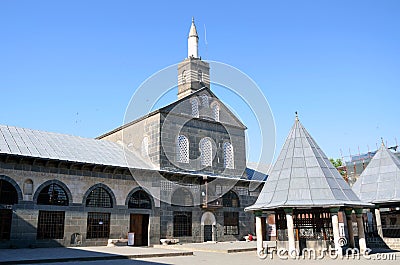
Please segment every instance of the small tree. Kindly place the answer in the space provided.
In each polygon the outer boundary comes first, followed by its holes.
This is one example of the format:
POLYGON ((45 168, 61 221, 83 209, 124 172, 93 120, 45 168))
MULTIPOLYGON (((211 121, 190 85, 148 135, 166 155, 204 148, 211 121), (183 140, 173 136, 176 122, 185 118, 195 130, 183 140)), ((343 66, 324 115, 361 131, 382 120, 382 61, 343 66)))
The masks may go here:
POLYGON ((346 180, 346 171, 341 168, 343 165, 342 160, 338 158, 338 159, 334 160, 336 159, 331 158, 329 159, 330 161, 335 167, 337 169, 343 178, 344 177, 346 180))

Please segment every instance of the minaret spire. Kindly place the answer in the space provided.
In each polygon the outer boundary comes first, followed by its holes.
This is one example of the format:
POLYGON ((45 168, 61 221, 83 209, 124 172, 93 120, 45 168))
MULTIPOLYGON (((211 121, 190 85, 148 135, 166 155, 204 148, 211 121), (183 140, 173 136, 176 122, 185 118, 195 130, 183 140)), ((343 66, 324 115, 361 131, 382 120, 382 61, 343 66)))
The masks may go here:
POLYGON ((192 17, 192 22, 189 33, 188 40, 188 58, 192 57, 195 58, 199 58, 198 53, 198 36, 196 28, 194 21, 194 17, 192 17))

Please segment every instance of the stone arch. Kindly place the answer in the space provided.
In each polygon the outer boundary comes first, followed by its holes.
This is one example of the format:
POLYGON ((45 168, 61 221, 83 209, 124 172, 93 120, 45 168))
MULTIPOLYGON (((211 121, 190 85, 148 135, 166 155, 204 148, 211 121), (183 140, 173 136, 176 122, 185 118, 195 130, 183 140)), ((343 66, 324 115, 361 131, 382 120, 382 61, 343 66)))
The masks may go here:
MULTIPOLYGON (((132 189, 127 196, 125 201, 125 205, 128 206, 130 198, 132 197, 132 195, 138 191, 142 191, 146 192, 151 202, 151 209, 147 209, 149 210, 153 210, 155 206, 154 198, 153 197, 149 191, 141 187, 137 187, 133 189, 132 189)), ((131 209, 136 209, 134 208, 128 208, 131 209)))
POLYGON ((83 197, 82 203, 85 207, 86 206, 86 202, 91 192, 97 188, 102 188, 107 191, 110 196, 112 204, 112 207, 110 208, 114 208, 117 205, 116 200, 116 198, 114 192, 106 185, 102 183, 98 183, 90 187, 86 192, 83 197))
POLYGON ((174 192, 171 193, 171 199, 170 201, 172 206, 193 206, 194 204, 194 200, 192 192, 188 189, 183 187, 179 187, 181 188, 177 188, 174 192))
POLYGON ((67 197, 68 203, 68 205, 72 204, 73 199, 72 194, 67 186, 62 182, 56 179, 52 179, 54 180, 50 180, 46 181, 40 185, 39 186, 36 190, 33 197, 33 201, 37 204, 37 202, 39 195, 43 188, 44 188, 52 184, 56 184, 60 186, 65 192, 67 197))
POLYGON ((212 212, 206 211, 208 212, 204 212, 201 217, 201 225, 216 225, 216 220, 215 216, 212 212))
POLYGON ((231 190, 222 196, 223 206, 224 207, 240 207, 240 199, 238 195, 235 191, 231 190))
POLYGON ((220 120, 220 105, 217 101, 213 101, 210 105, 210 107, 212 110, 212 116, 215 121, 219 122, 220 120))
POLYGON ((202 241, 206 242, 209 241, 216 241, 216 226, 217 224, 215 216, 212 212, 208 211, 202 214, 201 219, 201 233, 202 241))
POLYGON ((3 180, 9 182, 16 190, 18 198, 18 202, 19 201, 23 200, 23 196, 22 191, 20 187, 17 182, 13 180, 13 179, 9 177, 4 175, 0 175, 0 180, 3 180))

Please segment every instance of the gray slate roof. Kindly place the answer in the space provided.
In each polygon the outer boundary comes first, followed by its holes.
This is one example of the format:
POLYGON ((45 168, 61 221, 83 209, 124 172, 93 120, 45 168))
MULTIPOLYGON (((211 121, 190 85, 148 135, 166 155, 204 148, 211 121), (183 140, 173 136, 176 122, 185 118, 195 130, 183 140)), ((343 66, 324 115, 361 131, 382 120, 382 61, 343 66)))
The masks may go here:
POLYGON ((74 136, 63 134, 47 132, 10 126, 0 125, 0 154, 8 154, 26 156, 30 157, 84 163, 122 167, 129 167, 126 159, 128 159, 130 168, 151 169, 151 165, 143 160, 138 156, 119 145, 115 143, 104 140, 99 140, 74 136))
POLYGON ((247 211, 252 210, 257 210, 283 208, 298 208, 351 206, 356 207, 360 207, 369 205, 361 201, 352 190, 326 156, 297 118, 274 165, 255 204, 246 208, 247 211))
POLYGON ((382 144, 381 148, 379 149, 352 188, 362 201, 378 204, 381 203, 400 202, 400 160, 389 150, 382 144))

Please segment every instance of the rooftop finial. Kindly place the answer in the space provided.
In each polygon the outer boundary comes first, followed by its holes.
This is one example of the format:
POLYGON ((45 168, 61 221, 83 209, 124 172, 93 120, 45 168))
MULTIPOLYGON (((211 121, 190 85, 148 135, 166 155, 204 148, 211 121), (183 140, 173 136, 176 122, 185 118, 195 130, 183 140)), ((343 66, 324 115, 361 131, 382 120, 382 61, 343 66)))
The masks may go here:
POLYGON ((295 114, 296 118, 294 119, 297 121, 299 121, 298 112, 296 110, 295 114))
POLYGON ((194 17, 192 17, 192 23, 194 23, 194 17))
POLYGON ((382 136, 381 139, 382 146, 385 146, 384 141, 382 136))

